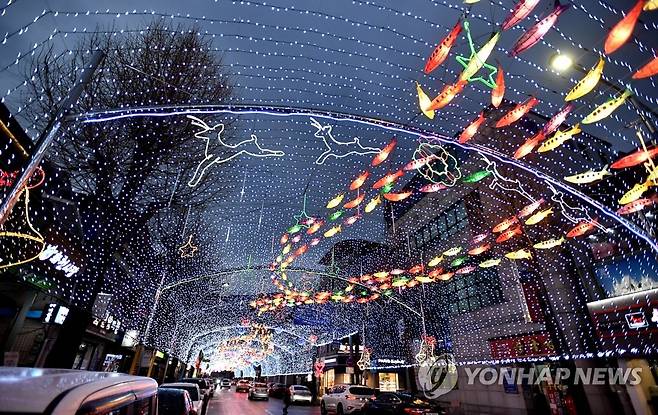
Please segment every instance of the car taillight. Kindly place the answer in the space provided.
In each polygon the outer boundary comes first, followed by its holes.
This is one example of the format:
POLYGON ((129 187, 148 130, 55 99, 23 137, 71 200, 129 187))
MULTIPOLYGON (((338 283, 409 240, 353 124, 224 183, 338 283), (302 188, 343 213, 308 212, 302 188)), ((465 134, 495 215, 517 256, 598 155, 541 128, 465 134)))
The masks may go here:
POLYGON ((425 413, 426 411, 425 409, 411 408, 404 408, 403 411, 405 414, 414 415, 421 415, 425 413))

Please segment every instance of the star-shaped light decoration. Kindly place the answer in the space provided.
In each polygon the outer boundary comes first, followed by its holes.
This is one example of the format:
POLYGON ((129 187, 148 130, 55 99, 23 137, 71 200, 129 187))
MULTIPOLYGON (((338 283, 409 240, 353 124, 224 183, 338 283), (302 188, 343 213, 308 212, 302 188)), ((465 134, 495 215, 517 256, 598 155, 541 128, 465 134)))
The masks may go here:
POLYGON ((198 249, 198 246, 192 244, 193 234, 190 234, 188 239, 187 242, 179 247, 180 256, 183 258, 192 258, 198 249))
POLYGON ((498 70, 496 67, 486 63, 486 61, 494 49, 496 44, 500 37, 500 32, 495 32, 487 43, 476 52, 469 28, 469 22, 465 20, 463 23, 463 27, 466 33, 471 53, 468 58, 460 55, 456 57, 457 62, 463 66, 464 70, 458 80, 464 80, 469 82, 478 81, 492 89, 496 87, 496 83, 494 77, 498 70), (473 77, 482 67, 486 68, 490 72, 486 78, 481 76, 473 77))

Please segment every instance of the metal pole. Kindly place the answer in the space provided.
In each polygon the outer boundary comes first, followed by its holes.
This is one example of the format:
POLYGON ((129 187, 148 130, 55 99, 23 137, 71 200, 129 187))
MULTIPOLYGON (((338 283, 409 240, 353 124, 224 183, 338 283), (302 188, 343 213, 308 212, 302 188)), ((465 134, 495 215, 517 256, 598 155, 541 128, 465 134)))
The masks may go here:
POLYGON ((9 194, 0 206, 0 225, 6 220, 24 188, 32 175, 41 162, 43 158, 58 132, 65 117, 78 100, 85 87, 91 80, 92 76, 104 58, 104 52, 99 50, 94 53, 88 66, 83 69, 79 78, 74 86, 66 97, 62 100, 59 108, 54 118, 50 121, 37 141, 35 148, 26 166, 19 177, 15 182, 9 194))

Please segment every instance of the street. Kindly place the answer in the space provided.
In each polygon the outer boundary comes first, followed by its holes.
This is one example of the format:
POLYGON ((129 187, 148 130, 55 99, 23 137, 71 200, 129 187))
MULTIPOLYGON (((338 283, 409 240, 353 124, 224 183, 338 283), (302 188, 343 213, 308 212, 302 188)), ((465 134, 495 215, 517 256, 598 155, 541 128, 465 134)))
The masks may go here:
MULTIPOLYGON (((208 406, 207 415, 279 415, 283 413, 283 399, 271 398, 267 401, 251 401, 247 399, 247 393, 236 393, 232 387, 230 390, 222 389, 224 390, 217 389, 208 406)), ((290 415, 314 414, 312 415, 320 414, 320 410, 318 406, 294 405, 287 410, 290 415)))

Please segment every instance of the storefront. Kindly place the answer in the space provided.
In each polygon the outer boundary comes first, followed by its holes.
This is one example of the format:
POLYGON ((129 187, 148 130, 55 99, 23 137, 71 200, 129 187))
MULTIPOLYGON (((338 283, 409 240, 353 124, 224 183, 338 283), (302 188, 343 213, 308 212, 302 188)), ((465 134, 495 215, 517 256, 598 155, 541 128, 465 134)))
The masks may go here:
POLYGON ((411 387, 409 379, 413 375, 408 372, 413 370, 404 358, 391 358, 384 358, 374 359, 371 363, 371 367, 365 371, 363 376, 365 385, 383 392, 395 392, 403 390, 410 390, 411 387))

